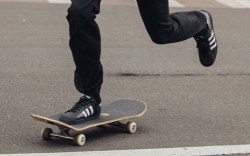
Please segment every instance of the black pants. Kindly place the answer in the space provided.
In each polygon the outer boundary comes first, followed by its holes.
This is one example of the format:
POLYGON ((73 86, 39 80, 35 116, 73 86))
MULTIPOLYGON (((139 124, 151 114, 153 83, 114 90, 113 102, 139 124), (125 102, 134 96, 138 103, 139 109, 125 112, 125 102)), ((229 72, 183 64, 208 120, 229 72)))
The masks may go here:
MULTIPOLYGON (((80 92, 94 97, 97 101, 101 102, 100 93, 101 87, 103 80, 103 69, 100 61, 101 49, 101 39, 99 27, 95 21, 96 16, 100 11, 100 4, 101 0, 71 0, 72 4, 68 10, 67 18, 69 23, 70 39, 70 46, 76 67, 74 80, 76 88, 80 92)), ((194 36, 207 26, 206 19, 203 14, 198 11, 186 12, 181 12, 169 14, 169 5, 168 0, 137 0, 138 5, 140 12, 142 18, 148 33, 152 40, 154 42, 158 44, 164 44, 182 41, 190 38, 194 36)))

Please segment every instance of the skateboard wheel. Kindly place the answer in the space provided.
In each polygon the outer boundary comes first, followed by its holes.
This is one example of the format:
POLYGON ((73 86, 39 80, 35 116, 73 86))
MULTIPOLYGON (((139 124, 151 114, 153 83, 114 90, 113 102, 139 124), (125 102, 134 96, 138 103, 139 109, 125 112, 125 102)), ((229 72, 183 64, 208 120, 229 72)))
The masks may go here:
POLYGON ((127 132, 131 134, 134 134, 136 132, 137 128, 137 126, 135 122, 128 122, 126 125, 127 132))
POLYGON ((51 138, 51 133, 53 133, 53 130, 50 128, 44 128, 43 130, 42 128, 41 135, 42 139, 45 140, 50 140, 51 138))
POLYGON ((84 134, 78 134, 74 139, 74 143, 79 146, 83 146, 85 144, 86 138, 84 134))

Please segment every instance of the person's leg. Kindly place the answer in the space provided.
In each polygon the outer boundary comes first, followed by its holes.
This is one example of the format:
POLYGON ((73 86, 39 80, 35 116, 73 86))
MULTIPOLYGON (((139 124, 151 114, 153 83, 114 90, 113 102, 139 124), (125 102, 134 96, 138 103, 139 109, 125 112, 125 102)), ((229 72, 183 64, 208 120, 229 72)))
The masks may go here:
POLYGON ((185 40, 194 37, 197 43, 197 46, 199 53, 200 60, 202 65, 207 66, 211 66, 214 62, 216 57, 217 51, 217 40, 216 40, 213 28, 212 19, 211 15, 207 12, 196 11, 184 12, 180 12, 169 14, 169 4, 168 0, 137 0, 138 5, 140 12, 142 18, 148 33, 151 37, 152 41, 158 44, 164 44, 177 42, 185 40))
POLYGON ((101 51, 101 38, 99 28, 95 20, 96 16, 100 11, 100 0, 71 0, 72 4, 68 10, 67 18, 69 23, 70 45, 76 67, 75 71, 74 80, 76 88, 78 91, 84 94, 76 104, 71 108, 61 115, 59 119, 64 122, 68 123, 73 124, 96 118, 100 116, 101 108, 101 100, 100 93, 101 87, 103 80, 103 72, 102 65, 100 61, 101 51))
POLYGON ((69 24, 70 42, 70 46, 73 56, 76 67, 74 80, 77 90, 82 93, 93 97, 99 102, 101 102, 100 93, 101 87, 103 80, 103 72, 102 65, 100 61, 101 49, 101 38, 99 28, 95 20, 96 16, 100 11, 100 0, 72 0, 72 4, 68 10, 68 14, 67 17, 69 24))
POLYGON ((185 40, 194 36, 197 34, 206 27, 207 23, 206 22, 206 18, 199 11, 185 12, 179 12, 171 14, 169 12, 169 5, 168 0, 137 0, 138 5, 143 21, 148 32, 153 42, 157 43, 158 44, 163 44, 176 42, 185 40))

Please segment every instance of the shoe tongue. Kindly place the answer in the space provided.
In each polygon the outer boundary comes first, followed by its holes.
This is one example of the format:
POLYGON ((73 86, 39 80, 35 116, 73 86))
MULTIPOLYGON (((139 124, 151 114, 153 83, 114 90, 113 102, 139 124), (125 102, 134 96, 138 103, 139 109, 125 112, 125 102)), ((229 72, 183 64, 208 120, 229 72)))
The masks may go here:
POLYGON ((87 95, 85 95, 81 97, 80 100, 81 101, 88 99, 88 100, 92 98, 91 97, 87 95))
POLYGON ((87 95, 83 96, 88 99, 90 99, 92 98, 87 95))

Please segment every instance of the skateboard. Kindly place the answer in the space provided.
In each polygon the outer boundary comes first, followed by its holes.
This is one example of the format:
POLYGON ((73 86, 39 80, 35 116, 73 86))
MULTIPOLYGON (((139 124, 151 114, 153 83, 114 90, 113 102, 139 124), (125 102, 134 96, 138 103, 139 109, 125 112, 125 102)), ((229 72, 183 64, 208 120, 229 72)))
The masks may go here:
POLYGON ((144 103, 136 100, 126 99, 116 101, 102 107, 102 112, 99 118, 91 120, 86 121, 79 124, 69 124, 59 121, 60 114, 48 117, 32 114, 31 117, 36 120, 42 122, 56 126, 59 128, 59 133, 54 133, 51 128, 46 128, 42 129, 41 133, 41 137, 45 140, 50 140, 54 137, 59 138, 73 140, 75 145, 82 146, 85 144, 86 140, 84 133, 85 130, 95 127, 101 127, 105 125, 109 125, 114 127, 118 127, 124 129, 131 134, 135 133, 137 129, 137 126, 135 122, 131 121, 124 123, 122 121, 142 116, 147 110, 147 105, 144 103))

